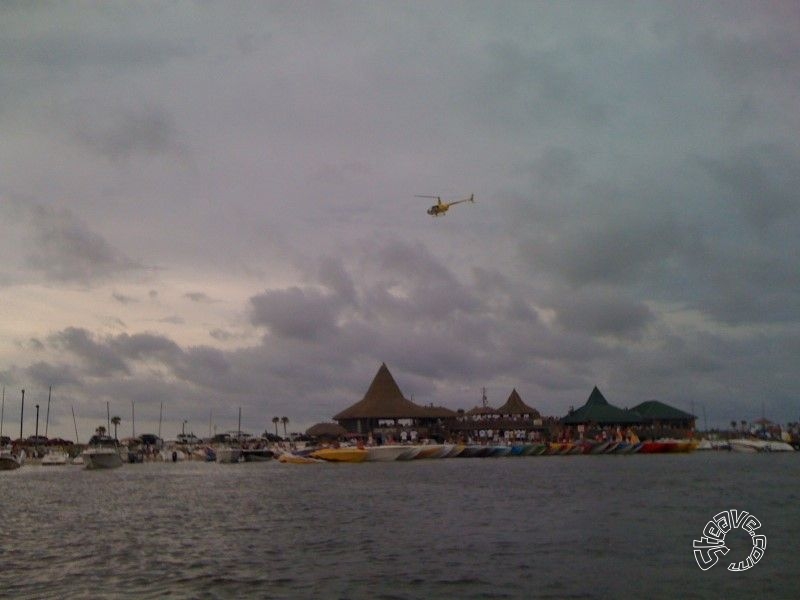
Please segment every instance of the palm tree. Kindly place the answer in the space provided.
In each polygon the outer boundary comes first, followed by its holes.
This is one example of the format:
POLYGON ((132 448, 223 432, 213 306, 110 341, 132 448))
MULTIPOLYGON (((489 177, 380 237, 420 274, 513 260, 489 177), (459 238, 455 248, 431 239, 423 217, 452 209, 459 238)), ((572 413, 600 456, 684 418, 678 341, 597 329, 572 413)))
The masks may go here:
POLYGON ((281 418, 281 421, 283 425, 284 431, 284 438, 288 437, 287 432, 287 425, 289 421, 289 418, 285 416, 281 418))
POLYGON ((280 422, 280 418, 276 416, 272 418, 272 421, 275 427, 275 434, 276 438, 279 437, 278 434, 278 423, 280 422))
POLYGON ((114 427, 115 436, 114 434, 115 441, 117 438, 117 428, 118 426, 121 422, 121 418, 118 416, 113 416, 115 417, 112 417, 110 422, 114 427))
POLYGON ((99 436, 104 436, 106 433, 106 427, 102 425, 96 428, 95 433, 99 436))

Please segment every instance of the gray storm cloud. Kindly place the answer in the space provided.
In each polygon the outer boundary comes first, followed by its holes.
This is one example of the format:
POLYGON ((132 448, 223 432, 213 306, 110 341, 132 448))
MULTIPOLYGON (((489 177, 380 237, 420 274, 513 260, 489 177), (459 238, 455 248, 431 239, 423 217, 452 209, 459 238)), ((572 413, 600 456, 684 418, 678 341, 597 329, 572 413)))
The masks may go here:
POLYGON ((655 398, 686 409, 704 405, 713 425, 766 415, 780 421, 797 420, 800 294, 799 242, 800 16, 796 3, 507 3, 408 4, 250 4, 81 5, 6 3, 0 7, 0 286, 5 314, 0 339, 0 381, 10 386, 54 384, 81 411, 102 417, 99 401, 136 402, 149 417, 166 401, 173 417, 199 422, 243 408, 254 429, 273 414, 289 416, 298 428, 329 417, 361 397, 379 364, 386 361, 404 392, 423 402, 466 408, 478 402, 482 386, 504 399, 512 388, 545 414, 561 415, 598 384, 612 403, 624 406, 655 398), (433 220, 416 193, 458 197, 474 192, 478 200, 433 220))

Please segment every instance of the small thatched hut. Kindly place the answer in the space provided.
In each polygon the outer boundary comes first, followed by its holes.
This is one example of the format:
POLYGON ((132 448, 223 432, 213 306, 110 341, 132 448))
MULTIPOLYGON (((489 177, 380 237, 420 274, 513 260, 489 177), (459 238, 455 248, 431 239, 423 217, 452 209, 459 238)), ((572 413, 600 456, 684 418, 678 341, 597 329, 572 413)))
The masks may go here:
POLYGON ((344 437, 347 433, 347 430, 337 423, 323 422, 314 425, 306 430, 306 435, 319 440, 330 441, 337 440, 344 437))
POLYGON ((516 420, 518 418, 541 419, 540 412, 524 403, 516 389, 512 389, 511 393, 505 404, 498 408, 497 411, 500 415, 516 420))

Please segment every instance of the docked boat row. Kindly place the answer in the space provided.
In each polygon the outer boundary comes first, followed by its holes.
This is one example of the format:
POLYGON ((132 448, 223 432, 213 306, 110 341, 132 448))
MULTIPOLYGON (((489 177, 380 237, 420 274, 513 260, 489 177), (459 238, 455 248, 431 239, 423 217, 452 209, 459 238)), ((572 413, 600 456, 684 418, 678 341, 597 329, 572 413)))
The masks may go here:
POLYGON ((586 441, 499 445, 431 444, 410 445, 352 446, 327 447, 296 452, 286 452, 279 456, 279 461, 285 463, 303 464, 322 461, 327 462, 382 462, 448 458, 471 458, 521 456, 585 455, 610 455, 672 453, 686 453, 694 451, 700 443, 696 440, 662 440, 631 443, 623 441, 613 442, 586 441))
POLYGON ((699 450, 727 450, 739 453, 784 452, 800 447, 797 428, 786 430, 762 418, 756 422, 758 429, 733 426, 734 432, 708 431, 711 440, 697 440, 696 416, 653 399, 625 409, 610 404, 595 385, 585 404, 561 418, 542 416, 539 411, 525 403, 514 388, 505 403, 497 408, 490 407, 484 388, 480 405, 465 411, 415 403, 405 397, 384 362, 361 400, 334 415, 333 422, 316 423, 302 434, 286 434, 287 417, 273 417, 274 431, 256 437, 241 431, 241 407, 237 430, 213 435, 209 418, 209 438, 202 439, 185 430, 185 420, 175 442, 161 440, 163 402, 159 417, 158 434, 135 435, 133 404, 131 408, 132 437, 116 441, 120 417, 112 418, 108 401, 106 408, 108 426, 99 426, 87 447, 77 444, 78 429, 73 410, 76 443, 46 437, 38 435, 38 413, 36 436, 22 438, 22 405, 20 412, 20 439, 14 440, 2 436, 2 414, 0 410, 0 444, 9 448, 0 454, 0 470, 18 469, 23 463, 50 466, 81 463, 89 469, 117 468, 125 463, 201 461, 231 464, 277 460, 284 463, 412 461, 417 459, 596 454, 609 455, 683 453, 699 450), (284 423, 284 437, 278 436, 278 422, 284 423), (114 437, 105 434, 114 424, 114 437))

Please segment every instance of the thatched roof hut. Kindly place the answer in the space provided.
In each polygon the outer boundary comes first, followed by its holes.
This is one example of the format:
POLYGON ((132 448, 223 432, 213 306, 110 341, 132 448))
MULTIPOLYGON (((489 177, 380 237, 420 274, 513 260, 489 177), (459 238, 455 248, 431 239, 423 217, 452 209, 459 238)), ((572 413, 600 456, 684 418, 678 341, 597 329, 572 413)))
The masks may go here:
POLYGON ((527 415, 533 418, 541 418, 539 411, 525 404, 516 390, 517 389, 513 389, 505 404, 497 409, 497 413, 504 415, 509 415, 513 416, 520 415, 527 415))
POLYGON ((452 419, 457 417, 458 413, 451 409, 441 406, 435 406, 431 405, 421 407, 424 412, 424 417, 431 419, 452 419))
POLYGON ((321 439, 328 439, 333 440, 343 437, 347 434, 347 430, 337 423, 327 422, 318 423, 307 429, 305 433, 310 437, 321 439))
POLYGON ((499 415, 498 411, 492 407, 488 406, 477 406, 465 412, 466 416, 474 417, 478 417, 494 415, 499 415))
POLYGON ((404 419, 423 418, 427 416, 426 409, 404 398, 398 386, 385 363, 382 363, 367 391, 362 399, 334 416, 334 420, 339 422, 360 419, 404 419))

